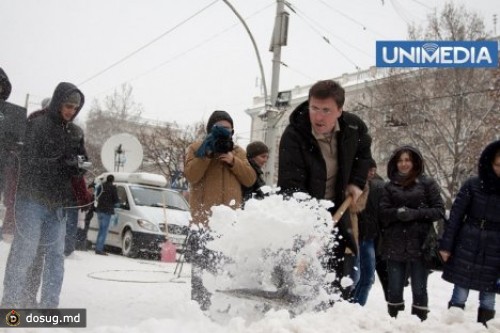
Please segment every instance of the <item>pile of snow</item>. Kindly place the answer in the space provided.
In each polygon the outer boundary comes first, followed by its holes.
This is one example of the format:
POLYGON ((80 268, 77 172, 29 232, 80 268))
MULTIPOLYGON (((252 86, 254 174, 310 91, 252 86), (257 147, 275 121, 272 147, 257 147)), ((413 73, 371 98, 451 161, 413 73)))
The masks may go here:
POLYGON ((291 198, 285 199, 280 195, 274 193, 262 200, 251 199, 246 204, 244 209, 233 210, 226 206, 213 206, 210 224, 214 240, 209 242, 207 248, 223 254, 225 258, 221 264, 217 276, 207 272, 203 275, 204 285, 215 295, 211 311, 228 311, 231 316, 238 315, 254 318, 263 312, 259 308, 257 312, 244 310, 235 305, 236 300, 217 294, 222 290, 247 289, 271 291, 285 290, 289 294, 301 297, 299 304, 294 305, 294 313, 312 310, 321 304, 326 304, 333 298, 338 300, 338 295, 328 295, 324 290, 324 285, 331 283, 335 278, 334 274, 325 271, 320 260, 325 257, 322 254, 326 249, 335 245, 331 243, 333 224, 331 214, 326 210, 332 206, 331 202, 315 199, 303 193, 299 193, 291 198))

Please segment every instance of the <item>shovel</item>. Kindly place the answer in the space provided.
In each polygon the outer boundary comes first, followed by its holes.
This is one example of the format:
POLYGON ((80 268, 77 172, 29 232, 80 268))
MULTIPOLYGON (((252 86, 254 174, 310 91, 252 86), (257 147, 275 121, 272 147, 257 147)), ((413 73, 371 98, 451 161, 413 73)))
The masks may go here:
POLYGON ((348 195, 345 199, 341 205, 332 216, 332 219, 335 226, 341 218, 345 212, 349 207, 351 204, 352 200, 352 196, 350 195, 348 195))
MULTIPOLYGON (((348 195, 345 199, 341 205, 332 216, 332 219, 334 226, 336 225, 343 215, 348 209, 351 204, 352 200, 352 196, 348 195)), ((303 260, 299 260, 296 265, 295 272, 295 273, 300 275, 304 273, 305 272, 308 265, 307 261, 303 260)))
POLYGON ((169 240, 168 227, 167 217, 166 210, 166 202, 164 193, 162 193, 164 218, 165 226, 166 241, 162 244, 161 257, 161 261, 164 262, 172 263, 176 262, 176 246, 169 240))

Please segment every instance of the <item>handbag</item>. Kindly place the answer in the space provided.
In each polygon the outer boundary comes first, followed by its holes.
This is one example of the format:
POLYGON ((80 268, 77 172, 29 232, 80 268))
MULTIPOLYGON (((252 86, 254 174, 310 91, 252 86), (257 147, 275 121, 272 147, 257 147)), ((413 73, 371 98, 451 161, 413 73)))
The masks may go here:
POLYGON ((424 265, 427 269, 435 271, 435 270, 439 271, 443 270, 444 263, 439 253, 438 246, 438 235, 435 226, 436 222, 432 222, 430 226, 429 231, 426 236, 421 248, 423 256, 424 265))

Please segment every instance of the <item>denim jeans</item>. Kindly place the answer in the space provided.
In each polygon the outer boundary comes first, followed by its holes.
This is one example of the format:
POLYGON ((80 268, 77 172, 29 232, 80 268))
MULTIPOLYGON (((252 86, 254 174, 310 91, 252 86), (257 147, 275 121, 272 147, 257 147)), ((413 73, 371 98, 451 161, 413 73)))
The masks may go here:
POLYGON ((65 247, 64 254, 67 256, 71 255, 75 251, 78 220, 78 214, 79 208, 74 207, 70 208, 66 208, 65 210, 67 214, 66 234, 65 239, 65 247))
POLYGON ((388 303, 395 304, 404 304, 403 294, 404 292, 405 276, 407 265, 409 265, 411 286, 413 301, 412 305, 419 307, 427 307, 428 303, 427 285, 428 271, 425 267, 422 259, 408 262, 402 262, 391 260, 387 260, 388 278, 388 303))
MULTIPOLYGON (((495 302, 496 292, 489 292, 479 291, 479 307, 483 309, 488 310, 495 311, 495 302)), ((451 303, 456 304, 465 305, 469 294, 469 289, 461 287, 455 284, 450 302, 451 303)))
POLYGON ((376 262, 375 257, 375 247, 374 240, 365 240, 360 242, 360 253, 359 258, 360 262, 359 267, 360 273, 360 277, 355 289, 354 296, 354 302, 359 304, 363 306, 365 305, 370 291, 374 282, 375 278, 375 266, 376 262))
POLYGON ((105 242, 108 232, 111 216, 111 214, 103 213, 97 213, 98 220, 99 224, 99 228, 97 237, 95 250, 98 251, 102 252, 104 249, 105 242))
POLYGON ((41 283, 43 270, 45 259, 45 250, 43 246, 39 246, 37 252, 35 259, 28 269, 27 272, 26 286, 24 292, 23 299, 25 303, 24 307, 29 308, 36 308, 38 305, 37 300, 37 296, 39 288, 41 283))
POLYGON ((16 232, 12 243, 7 262, 4 280, 4 291, 2 299, 2 307, 16 308, 24 306, 26 302, 22 292, 27 288, 28 270, 35 260, 39 246, 43 247, 45 255, 45 261, 43 265, 43 277, 40 306, 44 308, 54 308, 58 306, 64 274, 64 240, 66 229, 66 219, 63 208, 51 209, 30 199, 18 198, 16 205, 16 232))

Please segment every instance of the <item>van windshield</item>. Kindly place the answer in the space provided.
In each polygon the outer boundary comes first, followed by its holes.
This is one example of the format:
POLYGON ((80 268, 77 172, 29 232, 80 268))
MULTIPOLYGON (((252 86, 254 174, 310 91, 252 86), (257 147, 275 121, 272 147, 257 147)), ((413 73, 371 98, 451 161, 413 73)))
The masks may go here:
POLYGON ((135 186, 130 186, 131 192, 135 205, 141 206, 162 207, 187 211, 189 210, 189 206, 187 202, 181 194, 177 192, 164 189, 158 189, 147 187, 133 185, 135 186))

